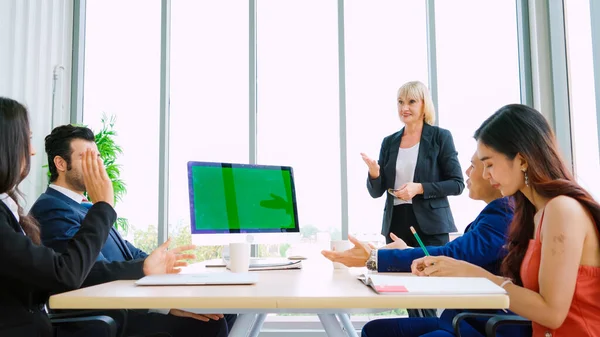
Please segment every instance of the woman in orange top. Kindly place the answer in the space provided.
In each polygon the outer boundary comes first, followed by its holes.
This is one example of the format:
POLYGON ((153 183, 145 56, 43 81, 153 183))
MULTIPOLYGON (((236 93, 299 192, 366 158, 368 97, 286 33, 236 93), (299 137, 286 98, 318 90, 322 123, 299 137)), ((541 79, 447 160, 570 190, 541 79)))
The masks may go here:
POLYGON ((544 117, 537 111, 525 105, 506 105, 485 121, 475 134, 478 145, 478 156, 484 163, 483 176, 504 195, 513 195, 515 199, 515 214, 509 231, 508 254, 503 262, 502 271, 507 278, 495 276, 480 267, 446 257, 427 257, 413 261, 412 272, 422 276, 463 276, 486 277, 504 288, 510 297, 510 310, 533 321, 533 336, 579 336, 600 336, 600 243, 599 238, 600 206, 575 180, 560 157, 553 132, 544 117))

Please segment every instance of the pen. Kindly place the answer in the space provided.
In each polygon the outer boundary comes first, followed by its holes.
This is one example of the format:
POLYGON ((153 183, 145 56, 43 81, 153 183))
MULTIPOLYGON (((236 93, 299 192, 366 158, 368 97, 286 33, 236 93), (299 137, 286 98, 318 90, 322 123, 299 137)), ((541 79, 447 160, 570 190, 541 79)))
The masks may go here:
POLYGON ((430 255, 427 250, 425 246, 421 240, 418 234, 414 228, 414 227, 411 226, 410 229, 413 234, 418 242, 420 246, 423 250, 426 256, 430 256, 430 255))

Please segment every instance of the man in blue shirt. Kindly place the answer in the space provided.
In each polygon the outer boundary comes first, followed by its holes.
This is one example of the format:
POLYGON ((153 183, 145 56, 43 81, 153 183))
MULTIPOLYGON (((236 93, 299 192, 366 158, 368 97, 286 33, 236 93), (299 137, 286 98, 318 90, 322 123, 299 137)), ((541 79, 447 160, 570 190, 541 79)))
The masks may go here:
MULTIPOLYGON (((508 226, 512 220, 513 210, 510 199, 502 197, 500 191, 492 187, 489 182, 482 177, 483 163, 474 155, 466 172, 468 176, 467 183, 470 199, 485 201, 487 205, 466 229, 464 234, 443 246, 430 246, 426 248, 431 255, 444 255, 479 265, 492 272, 499 274, 500 263, 505 254, 503 247, 505 243, 508 226)), ((378 272, 410 272, 412 260, 424 257, 424 251, 419 247, 414 248, 407 246, 404 241, 392 234, 393 242, 377 250, 351 237, 349 239, 356 245, 352 248, 343 252, 323 251, 322 255, 335 262, 339 262, 350 267, 364 267, 372 254, 376 256, 376 264, 378 272)))
MULTIPOLYGON (((511 199, 502 197, 500 191, 491 186, 489 182, 483 178, 483 164, 474 154, 467 172, 467 186, 470 199, 485 201, 487 205, 466 229, 464 234, 443 246, 432 246, 426 247, 431 256, 443 255, 466 261, 483 267, 495 274, 500 274, 500 264, 506 253, 504 246, 506 242, 506 235, 513 216, 513 208, 511 199)), ((335 262, 339 262, 350 267, 364 267, 369 259, 378 272, 410 272, 412 261, 425 255, 420 247, 408 247, 405 242, 392 234, 393 242, 378 250, 351 237, 349 238, 356 246, 343 252, 323 251, 322 255, 335 262)), ((378 320, 370 321, 363 329, 363 336, 408 336, 415 337, 431 333, 431 336, 454 336, 451 323, 458 310, 446 310, 441 318, 434 317, 378 320)), ((485 320, 477 320, 461 325, 461 331, 466 330, 463 336, 483 336, 485 320)), ((527 333, 528 328, 517 327, 506 331, 507 336, 520 336, 527 333)))

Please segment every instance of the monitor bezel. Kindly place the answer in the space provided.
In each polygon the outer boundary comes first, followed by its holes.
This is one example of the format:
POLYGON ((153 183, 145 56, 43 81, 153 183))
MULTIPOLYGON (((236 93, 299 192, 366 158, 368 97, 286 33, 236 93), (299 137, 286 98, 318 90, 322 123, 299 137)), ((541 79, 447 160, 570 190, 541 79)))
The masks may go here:
POLYGON ((187 164, 189 199, 190 221, 191 234, 249 234, 272 233, 300 233, 300 228, 298 217, 298 211, 295 185, 294 172, 292 166, 235 163, 209 162, 201 161, 189 161, 187 164), (194 208, 194 194, 192 168, 197 166, 212 167, 250 168, 253 169, 267 169, 285 171, 289 171, 290 175, 290 180, 293 209, 293 213, 295 226, 292 228, 266 229, 232 229, 216 230, 196 229, 196 222, 194 208))

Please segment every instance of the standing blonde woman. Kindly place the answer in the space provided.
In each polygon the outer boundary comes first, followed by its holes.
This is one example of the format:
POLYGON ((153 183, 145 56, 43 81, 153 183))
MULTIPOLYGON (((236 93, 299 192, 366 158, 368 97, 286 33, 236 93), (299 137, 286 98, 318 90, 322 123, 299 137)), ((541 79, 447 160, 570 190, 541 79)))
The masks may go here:
MULTIPOLYGON (((435 109, 428 89, 423 83, 415 81, 406 83, 399 88, 397 96, 397 104, 399 117, 404 126, 401 130, 384 138, 378 160, 371 159, 366 154, 360 153, 368 168, 367 188, 372 198, 380 198, 384 193, 387 197, 385 204, 381 234, 385 237, 388 244, 392 242, 391 232, 405 241, 408 246, 417 247, 418 243, 409 229, 413 226, 426 246, 441 246, 449 242, 449 232, 457 231, 449 204, 447 196, 461 194, 464 188, 464 180, 451 133, 447 130, 434 126, 435 118, 435 109)), ((377 270, 376 261, 377 252, 375 248, 367 265, 371 269, 377 270)), ((435 310, 427 310, 424 316, 435 316, 435 310)), ((410 309, 409 316, 421 316, 410 309)))
POLYGON ((390 233, 394 233, 410 246, 418 245, 409 229, 411 225, 417 230, 425 245, 443 245, 449 241, 448 233, 456 231, 447 196, 461 194, 464 188, 464 180, 451 133, 447 130, 434 126, 435 110, 428 90, 423 83, 416 81, 406 83, 398 90, 397 99, 399 119, 405 126, 399 131, 383 139, 378 161, 361 152, 362 157, 369 169, 367 188, 373 199, 386 194, 387 198, 385 206, 381 233, 386 237, 387 243, 392 243, 390 233), (388 189, 392 189, 391 193, 387 193, 388 189))

